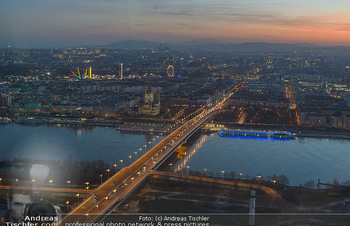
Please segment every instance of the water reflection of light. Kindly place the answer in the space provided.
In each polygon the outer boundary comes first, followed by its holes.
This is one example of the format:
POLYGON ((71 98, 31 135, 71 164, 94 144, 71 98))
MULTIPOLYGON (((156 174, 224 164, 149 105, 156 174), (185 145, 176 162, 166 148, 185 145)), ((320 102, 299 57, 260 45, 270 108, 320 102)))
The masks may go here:
MULTIPOLYGON (((90 129, 88 128, 83 128, 85 127, 76 129, 76 133, 78 137, 83 137, 81 136, 85 133, 89 133, 90 131, 90 129)), ((105 127, 104 130, 108 130, 108 127, 105 127)), ((72 131, 71 129, 70 131, 72 131)))
POLYGON ((177 166, 174 170, 175 173, 180 172, 185 168, 187 168, 188 165, 192 157, 197 153, 198 153, 198 149, 200 149, 205 141, 207 140, 207 135, 205 135, 196 143, 194 148, 186 154, 188 155, 182 159, 181 159, 177 166))

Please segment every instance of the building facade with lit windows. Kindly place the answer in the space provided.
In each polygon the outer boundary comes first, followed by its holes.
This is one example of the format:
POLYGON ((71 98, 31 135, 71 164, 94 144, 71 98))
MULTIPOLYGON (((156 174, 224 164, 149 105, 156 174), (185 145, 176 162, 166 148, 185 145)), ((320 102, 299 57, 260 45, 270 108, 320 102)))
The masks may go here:
POLYGON ((139 110, 139 114, 142 115, 151 116, 155 116, 159 114, 160 112, 160 93, 158 89, 157 94, 155 98, 153 91, 152 93, 151 85, 149 84, 145 93, 145 97, 144 101, 143 101, 140 109, 139 110))

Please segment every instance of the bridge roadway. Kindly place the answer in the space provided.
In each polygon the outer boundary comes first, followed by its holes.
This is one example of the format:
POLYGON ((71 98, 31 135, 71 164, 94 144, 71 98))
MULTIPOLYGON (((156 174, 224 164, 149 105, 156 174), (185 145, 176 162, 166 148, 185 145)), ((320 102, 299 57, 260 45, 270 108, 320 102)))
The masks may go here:
POLYGON ((178 146, 182 144, 186 139, 196 131, 208 120, 214 115, 215 115, 218 109, 225 105, 232 94, 236 91, 240 89, 245 82, 241 82, 233 88, 210 108, 203 108, 202 112, 178 128, 128 167, 125 167, 106 181, 106 182, 94 190, 96 192, 91 197, 87 199, 65 217, 60 223, 63 225, 75 222, 84 223, 93 222, 97 220, 101 214, 106 213, 112 207, 126 199, 133 191, 137 189, 148 176, 148 174, 154 170, 172 154, 178 146), (94 198, 95 195, 98 199, 94 198))
POLYGON ((217 112, 214 108, 204 110, 198 115, 185 123, 165 138, 159 143, 128 167, 125 167, 117 173, 111 177, 103 184, 94 190, 94 195, 96 195, 97 199, 92 196, 86 200, 80 205, 72 211, 61 221, 62 225, 79 221, 81 223, 86 223, 95 221, 99 216, 109 210, 111 206, 112 206, 124 199, 140 185, 146 178, 148 174, 160 165, 156 163, 162 162, 175 151, 176 148, 180 145, 190 136, 196 131, 217 112))

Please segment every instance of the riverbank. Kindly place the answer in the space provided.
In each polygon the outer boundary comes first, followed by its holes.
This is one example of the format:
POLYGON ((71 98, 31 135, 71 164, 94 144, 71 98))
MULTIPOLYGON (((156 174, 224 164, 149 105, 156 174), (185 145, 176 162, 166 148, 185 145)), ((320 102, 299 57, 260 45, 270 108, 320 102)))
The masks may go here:
MULTIPOLYGON (((16 119, 4 118, 1 120, 1 124, 18 123, 18 124, 37 125, 64 126, 85 127, 115 127, 119 132, 142 133, 149 132, 161 134, 162 133, 166 134, 172 132, 171 128, 175 121, 167 120, 161 120, 149 118, 129 118, 125 120, 92 119, 80 118, 71 118, 49 117, 27 117, 25 118, 16 119)), ((221 124, 228 128, 233 129, 269 130, 287 131, 293 133, 298 137, 328 138, 329 139, 350 139, 350 130, 346 129, 330 127, 314 127, 308 126, 286 125, 264 124, 252 124, 248 123, 242 124, 234 122, 220 121, 214 121, 213 124, 221 124)))
POLYGON ((22 125, 34 125, 32 126, 41 125, 64 127, 113 127, 117 129, 117 131, 123 132, 136 133, 153 133, 162 135, 163 134, 171 133, 173 129, 173 124, 166 124, 169 122, 160 122, 156 123, 153 121, 147 122, 143 120, 139 122, 134 120, 134 122, 116 120, 96 119, 74 118, 66 118, 30 117, 25 118, 3 120, 1 125, 7 125, 11 123, 14 123, 22 125))

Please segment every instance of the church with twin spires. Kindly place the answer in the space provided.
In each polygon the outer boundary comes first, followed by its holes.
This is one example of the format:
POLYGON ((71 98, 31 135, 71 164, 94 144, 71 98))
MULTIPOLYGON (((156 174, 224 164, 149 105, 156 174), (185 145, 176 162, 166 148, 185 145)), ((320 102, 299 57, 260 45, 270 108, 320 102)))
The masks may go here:
POLYGON ((154 116, 158 115, 160 112, 160 92, 158 89, 156 97, 154 97, 154 93, 152 91, 151 86, 149 83, 147 89, 145 93, 145 97, 141 107, 139 110, 139 115, 154 116))

